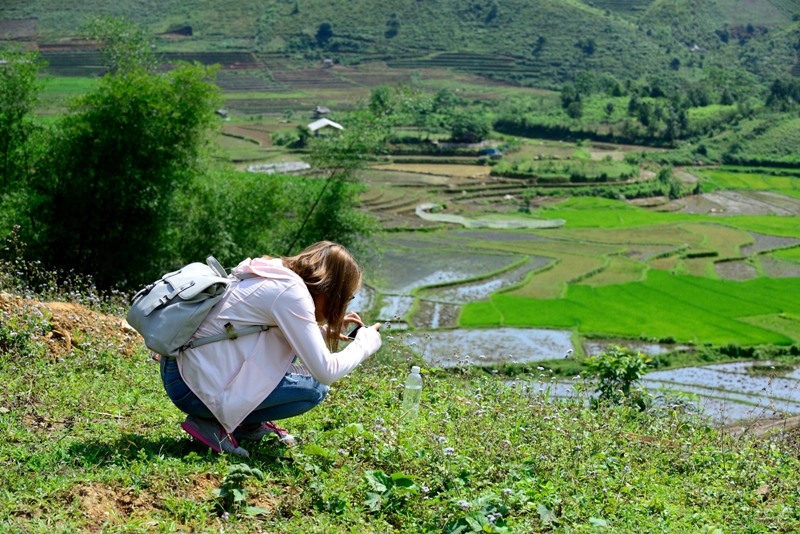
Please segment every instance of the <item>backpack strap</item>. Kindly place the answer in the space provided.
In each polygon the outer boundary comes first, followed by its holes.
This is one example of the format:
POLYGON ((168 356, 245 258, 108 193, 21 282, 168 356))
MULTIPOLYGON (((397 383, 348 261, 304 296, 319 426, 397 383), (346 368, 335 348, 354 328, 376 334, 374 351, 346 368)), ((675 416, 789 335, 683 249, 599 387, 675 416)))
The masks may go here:
MULTIPOLYGON (((241 336, 252 334, 269 330, 271 326, 265 325, 257 325, 246 327, 236 331, 230 323, 224 324, 225 332, 206 337, 193 340, 181 347, 180 350, 182 352, 190 348, 196 348, 211 343, 228 339, 234 340, 241 336)), ((208 265, 219 273, 225 273, 224 269, 215 258, 210 257, 206 260, 208 265)), ((236 274, 235 276, 239 281, 259 277, 259 275, 247 273, 248 274, 236 274)))
POLYGON ((207 265, 213 269, 219 276, 223 278, 227 278, 228 276, 225 270, 217 260, 213 256, 209 256, 206 260, 207 265))
POLYGON ((256 325, 247 327, 237 330, 233 329, 232 324, 228 323, 225 326, 226 331, 221 333, 191 341, 179 349, 182 352, 189 348, 194 348, 218 341, 227 339, 234 340, 241 336, 252 334, 269 330, 271 326, 265 325, 256 325))

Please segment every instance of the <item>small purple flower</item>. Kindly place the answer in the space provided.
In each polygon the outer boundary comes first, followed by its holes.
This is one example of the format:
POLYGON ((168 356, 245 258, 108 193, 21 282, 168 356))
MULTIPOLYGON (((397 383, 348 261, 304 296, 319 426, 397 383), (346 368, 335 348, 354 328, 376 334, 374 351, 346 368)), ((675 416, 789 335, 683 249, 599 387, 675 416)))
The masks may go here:
POLYGON ((454 454, 455 450, 453 447, 447 447, 443 449, 443 451, 444 455, 448 456, 454 454))
POLYGON ((224 512, 221 517, 221 518, 223 521, 227 521, 231 518, 230 517, 228 512, 224 512))
POLYGON ((511 495, 513 492, 513 490, 508 488, 505 488, 502 492, 502 493, 504 496, 511 495))
POLYGON ((435 440, 436 441, 440 443, 442 443, 447 442, 447 438, 443 436, 438 436, 440 437, 436 437, 435 440))
POLYGON ((464 500, 459 500, 457 503, 458 505, 464 509, 468 509, 470 506, 469 502, 468 502, 464 500))

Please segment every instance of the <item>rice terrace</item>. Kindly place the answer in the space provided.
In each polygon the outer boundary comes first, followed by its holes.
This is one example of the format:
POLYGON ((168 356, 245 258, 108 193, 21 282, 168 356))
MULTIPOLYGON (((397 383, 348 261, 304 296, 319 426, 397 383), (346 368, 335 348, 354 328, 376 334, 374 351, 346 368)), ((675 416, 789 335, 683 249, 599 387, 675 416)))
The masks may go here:
POLYGON ((101 0, 60 7, 34 0, 0 4, 0 358, 0 423, 5 431, 0 453, 0 532, 689 532, 800 532, 800 40, 800 4, 795 0, 653 0, 413 0, 395 2, 279 0, 227 6, 211 0, 149 5, 101 0), (246 455, 223 454, 178 423, 185 416, 164 393, 165 369, 125 318, 133 294, 160 276, 212 255, 229 271, 246 257, 290 256, 323 239, 345 244, 363 269, 363 284, 347 306, 368 324, 381 322, 382 348, 332 385, 318 408, 281 421, 299 439, 288 448, 279 429, 247 445, 246 455), (400 410, 410 366, 421 366, 424 386, 418 417, 400 410))

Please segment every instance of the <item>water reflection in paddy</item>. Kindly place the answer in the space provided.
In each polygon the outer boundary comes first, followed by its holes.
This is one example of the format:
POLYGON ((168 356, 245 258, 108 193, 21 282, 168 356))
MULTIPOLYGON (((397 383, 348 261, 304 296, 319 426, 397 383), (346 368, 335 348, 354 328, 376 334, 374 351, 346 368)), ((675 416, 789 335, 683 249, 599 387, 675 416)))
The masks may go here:
POLYGON ((515 362, 519 363, 540 361, 548 359, 563 358, 567 351, 573 349, 570 331, 565 331, 538 329, 504 328, 472 330, 462 329, 426 332, 418 331, 406 333, 406 344, 415 343, 414 348, 429 362, 443 367, 456 366, 459 359, 469 358, 470 362, 479 365, 491 365, 515 362))
POLYGON ((463 304, 486 299, 493 293, 510 286, 521 283, 530 272, 545 266, 554 260, 550 258, 531 256, 527 262, 519 266, 484 280, 450 286, 426 289, 420 292, 420 297, 431 300, 455 304, 463 304))
POLYGON ((409 295, 414 288, 428 285, 446 283, 475 277, 503 269, 521 259, 520 255, 463 253, 454 251, 396 249, 388 251, 384 254, 379 271, 372 274, 370 281, 380 292, 395 295, 409 295))

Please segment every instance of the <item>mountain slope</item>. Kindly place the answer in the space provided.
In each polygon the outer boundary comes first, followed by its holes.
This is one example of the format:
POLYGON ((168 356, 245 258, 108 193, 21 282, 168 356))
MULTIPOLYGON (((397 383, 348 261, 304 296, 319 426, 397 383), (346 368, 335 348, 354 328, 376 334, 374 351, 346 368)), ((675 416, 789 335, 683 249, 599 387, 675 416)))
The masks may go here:
MULTIPOLYGON (((373 59, 426 58, 430 53, 463 52, 478 54, 473 61, 456 57, 464 69, 529 84, 556 85, 575 78, 582 71, 610 72, 621 79, 638 79, 665 72, 675 77, 691 76, 675 68, 677 57, 683 65, 694 61, 690 48, 696 43, 714 53, 717 66, 741 67, 743 58, 755 65, 761 58, 751 59, 737 47, 761 49, 772 38, 769 34, 791 24, 791 12, 800 11, 799 0, 615 0, 612 4, 566 0, 354 0, 263 0, 259 2, 226 3, 219 0, 88 0, 70 5, 54 0, 8 0, 0 5, 0 19, 37 19, 35 39, 41 43, 61 42, 77 35, 79 28, 94 14, 125 16, 147 26, 152 32, 163 35, 161 47, 173 51, 210 51, 243 50, 301 54, 308 59, 332 58, 345 62, 373 59), (509 68, 487 69, 497 55, 511 62, 509 68), (740 26, 747 19, 751 26, 740 26), (181 27, 183 35, 174 32, 181 27)), ((782 52, 775 61, 787 73, 794 59, 782 52)))

